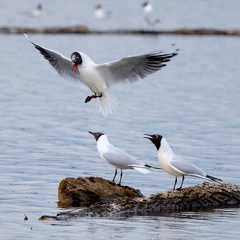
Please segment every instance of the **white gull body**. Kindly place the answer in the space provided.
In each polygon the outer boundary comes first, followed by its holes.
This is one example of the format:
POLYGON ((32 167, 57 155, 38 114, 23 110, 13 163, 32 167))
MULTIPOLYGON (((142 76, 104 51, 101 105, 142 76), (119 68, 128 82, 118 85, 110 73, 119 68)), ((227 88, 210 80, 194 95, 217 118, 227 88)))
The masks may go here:
POLYGON ((103 7, 101 6, 103 5, 98 4, 98 6, 97 4, 95 8, 94 17, 97 19, 104 19, 110 15, 112 13, 109 11, 104 11, 103 7))
POLYGON ((150 25, 154 25, 160 22, 160 20, 154 15, 153 10, 152 4, 148 1, 147 1, 142 4, 142 5, 145 17, 146 22, 150 25))
POLYGON ((33 10, 32 15, 34 17, 41 17, 43 14, 43 9, 42 4, 38 4, 35 10, 33 10))
POLYGON ((90 135, 91 133, 95 138, 97 142, 97 149, 101 158, 107 163, 115 167, 115 173, 114 177, 112 181, 115 182, 115 178, 117 174, 117 169, 121 169, 121 174, 120 178, 119 185, 121 185, 122 174, 122 170, 125 169, 134 169, 144 174, 147 174, 151 172, 151 168, 156 169, 160 169, 148 165, 138 160, 131 155, 125 151, 116 147, 113 145, 108 141, 108 137, 104 134, 99 132, 90 132, 89 130, 90 135))

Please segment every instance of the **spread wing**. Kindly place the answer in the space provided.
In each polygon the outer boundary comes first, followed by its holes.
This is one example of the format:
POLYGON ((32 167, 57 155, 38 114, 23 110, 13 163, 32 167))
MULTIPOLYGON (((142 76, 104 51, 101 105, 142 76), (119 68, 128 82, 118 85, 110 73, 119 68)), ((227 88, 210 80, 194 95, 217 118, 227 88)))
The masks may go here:
POLYGON ((72 61, 56 51, 45 48, 38 45, 31 41, 31 40, 26 33, 24 35, 44 57, 44 58, 48 60, 52 67, 57 71, 59 75, 68 81, 72 83, 77 84, 81 83, 84 84, 81 78, 81 76, 79 70, 76 71, 76 74, 72 69, 72 61))
POLYGON ((140 55, 128 57, 125 57, 120 60, 103 64, 98 64, 97 68, 104 79, 107 81, 108 87, 118 83, 131 83, 142 79, 166 66, 166 62, 170 61, 171 58, 177 55, 176 52, 164 54, 162 51, 156 51, 156 52, 140 55))

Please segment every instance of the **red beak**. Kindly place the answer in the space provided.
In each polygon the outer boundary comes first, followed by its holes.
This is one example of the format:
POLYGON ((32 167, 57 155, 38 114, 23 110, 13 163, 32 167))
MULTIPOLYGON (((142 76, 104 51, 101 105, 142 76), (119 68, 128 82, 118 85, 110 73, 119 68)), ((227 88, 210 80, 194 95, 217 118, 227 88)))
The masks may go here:
POLYGON ((76 73, 78 66, 79 65, 75 63, 73 66, 72 70, 76 73))

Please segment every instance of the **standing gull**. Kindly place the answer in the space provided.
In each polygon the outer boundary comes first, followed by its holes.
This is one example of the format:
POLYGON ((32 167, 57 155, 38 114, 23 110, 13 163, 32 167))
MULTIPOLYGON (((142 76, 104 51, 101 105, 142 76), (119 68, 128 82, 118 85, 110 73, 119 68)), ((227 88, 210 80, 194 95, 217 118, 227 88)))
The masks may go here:
POLYGON ((158 158, 161 168, 166 172, 171 175, 175 176, 175 181, 173 189, 174 190, 176 186, 177 181, 177 177, 182 176, 182 181, 180 186, 177 190, 181 190, 184 180, 184 176, 189 176, 201 178, 212 181, 217 182, 222 181, 221 179, 213 177, 209 175, 208 175, 202 170, 196 166, 189 162, 174 154, 174 153, 165 138, 160 135, 155 135, 145 134, 144 138, 146 138, 152 141, 152 143, 156 146, 158 153, 158 158))
POLYGON ((101 158, 107 163, 115 167, 115 173, 112 182, 116 183, 115 182, 115 180, 117 173, 117 169, 120 169, 121 171, 119 185, 121 185, 122 175, 123 175, 122 170, 125 169, 134 169, 144 174, 147 174, 151 172, 150 168, 155 169, 160 169, 148 165, 138 160, 129 154, 125 151, 120 149, 109 143, 108 138, 105 134, 98 132, 93 132, 89 131, 89 133, 93 135, 95 137, 97 144, 97 149, 99 153, 101 158))
POLYGON ((92 59, 84 53, 75 51, 71 55, 71 59, 65 57, 56 51, 48 49, 38 45, 31 41, 26 33, 25 36, 34 46, 49 62, 59 75, 64 78, 78 84, 87 86, 94 94, 86 98, 85 103, 89 102, 94 98, 98 99, 97 105, 101 113, 106 116, 112 113, 117 104, 117 99, 110 94, 109 88, 119 83, 132 83, 144 78, 166 66, 166 62, 170 61, 171 58, 177 55, 177 52, 165 53, 158 51, 141 55, 126 57, 116 61, 100 64, 94 63, 92 59))
POLYGON ((32 13, 32 16, 35 17, 41 17, 43 13, 43 9, 42 4, 38 4, 36 8, 32 13))
POLYGON ((111 15, 111 11, 110 10, 106 11, 105 12, 101 4, 97 4, 95 8, 94 17, 97 19, 104 19, 109 16, 111 15))

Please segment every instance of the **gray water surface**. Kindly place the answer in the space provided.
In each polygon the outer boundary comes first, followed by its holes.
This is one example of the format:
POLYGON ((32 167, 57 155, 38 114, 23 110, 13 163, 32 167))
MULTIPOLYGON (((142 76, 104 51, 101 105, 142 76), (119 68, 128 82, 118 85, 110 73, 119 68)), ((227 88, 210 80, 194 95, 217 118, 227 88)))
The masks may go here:
MULTIPOLYGON (((226 182, 240 184, 239 175, 240 114, 239 107, 240 97, 239 38, 231 37, 132 36, 78 35, 30 35, 34 41, 48 48, 57 50, 69 58, 73 51, 78 50, 86 53, 97 63, 112 61, 127 55, 139 54, 159 49, 168 49, 174 42, 179 50, 179 55, 172 59, 164 69, 133 85, 116 86, 112 90, 120 102, 113 115, 105 118, 98 112, 94 100, 85 105, 84 100, 90 92, 73 87, 60 78, 50 65, 22 35, 0 35, 1 68, 0 83, 0 184, 0 234, 2 239, 107 239, 112 238, 137 239, 239 239, 239 230, 240 212, 238 208, 218 209, 207 211, 175 213, 158 216, 138 216, 126 218, 87 218, 66 222, 38 221, 39 217, 44 214, 53 215, 66 210, 57 208, 57 190, 59 182, 66 177, 79 177, 95 176, 112 179, 115 170, 98 157, 95 139, 86 131, 100 131, 106 133, 113 144, 124 149, 147 164, 158 166, 156 149, 149 141, 143 138, 143 133, 155 133, 164 135, 175 152, 204 170, 210 175, 221 178, 226 182), (23 221, 25 213, 28 217, 29 221, 23 221)), ((147 176, 131 170, 124 172, 122 183, 138 189, 145 195, 166 191, 172 188, 175 178, 163 172, 155 171, 147 176)), ((187 177, 184 184, 185 187, 201 183, 201 179, 187 177)), ((217 1, 201 1, 213 3, 217 1)))

